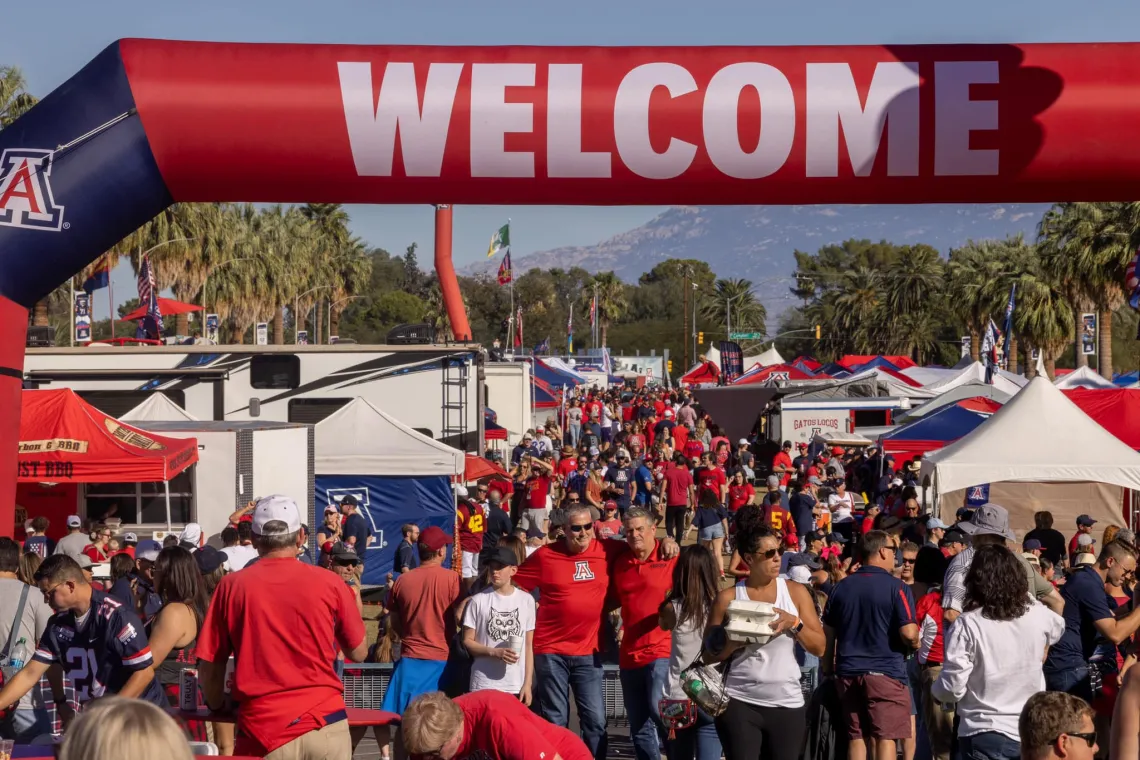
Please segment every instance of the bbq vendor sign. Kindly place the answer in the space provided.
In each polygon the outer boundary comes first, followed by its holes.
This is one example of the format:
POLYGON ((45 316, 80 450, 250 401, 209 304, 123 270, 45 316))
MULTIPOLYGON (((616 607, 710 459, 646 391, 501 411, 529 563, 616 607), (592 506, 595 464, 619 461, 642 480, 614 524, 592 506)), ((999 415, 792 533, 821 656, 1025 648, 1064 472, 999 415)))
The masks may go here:
MULTIPOLYGON (((26 459, 18 462, 18 478, 35 478, 67 480, 73 477, 73 462, 26 459)), ((43 440, 20 441, 18 453, 24 455, 59 453, 85 454, 88 449, 88 441, 63 438, 55 438, 43 440)))

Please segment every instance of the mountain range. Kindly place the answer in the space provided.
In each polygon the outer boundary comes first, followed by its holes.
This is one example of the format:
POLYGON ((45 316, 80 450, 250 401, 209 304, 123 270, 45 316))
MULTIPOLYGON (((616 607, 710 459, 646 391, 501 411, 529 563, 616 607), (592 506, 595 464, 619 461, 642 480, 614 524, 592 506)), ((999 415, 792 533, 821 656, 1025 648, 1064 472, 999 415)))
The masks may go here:
MULTIPOLYGON (((750 279, 770 315, 777 315, 796 303, 789 292, 795 267, 793 251, 815 252, 822 246, 851 238, 889 241, 898 244, 929 244, 945 254, 969 240, 1000 238, 1021 232, 1031 239, 1047 204, 983 204, 961 205, 932 204, 923 205, 747 206, 672 206, 643 225, 590 246, 566 246, 514 258, 515 271, 579 266, 593 273, 612 270, 624 280, 632 282, 659 262, 671 258, 704 259, 719 277, 750 279)), ((485 260, 464 268, 463 275, 493 273, 499 262, 485 260)))

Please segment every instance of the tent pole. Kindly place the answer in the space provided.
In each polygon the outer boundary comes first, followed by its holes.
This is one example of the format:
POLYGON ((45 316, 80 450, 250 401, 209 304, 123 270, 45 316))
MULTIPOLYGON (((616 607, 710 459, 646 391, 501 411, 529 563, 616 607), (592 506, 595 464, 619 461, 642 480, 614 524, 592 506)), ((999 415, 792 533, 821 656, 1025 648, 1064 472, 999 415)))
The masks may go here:
POLYGON ((166 520, 166 526, 168 534, 172 530, 171 511, 169 485, 169 481, 164 481, 165 510, 166 520))

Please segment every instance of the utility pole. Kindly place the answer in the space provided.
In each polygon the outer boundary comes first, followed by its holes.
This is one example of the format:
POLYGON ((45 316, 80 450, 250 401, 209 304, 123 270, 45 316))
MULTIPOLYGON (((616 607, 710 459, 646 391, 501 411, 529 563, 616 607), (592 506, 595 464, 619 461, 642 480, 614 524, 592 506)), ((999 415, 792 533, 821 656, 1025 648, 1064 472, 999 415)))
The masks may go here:
POLYGON ((682 373, 688 372, 690 365, 688 358, 688 291, 689 291, 687 271, 683 278, 682 294, 683 296, 682 315, 683 321, 683 356, 682 373))
POLYGON ((694 361, 697 361, 700 354, 698 349, 697 334, 697 294, 698 284, 694 281, 692 284, 693 293, 692 306, 692 331, 693 351, 694 361))

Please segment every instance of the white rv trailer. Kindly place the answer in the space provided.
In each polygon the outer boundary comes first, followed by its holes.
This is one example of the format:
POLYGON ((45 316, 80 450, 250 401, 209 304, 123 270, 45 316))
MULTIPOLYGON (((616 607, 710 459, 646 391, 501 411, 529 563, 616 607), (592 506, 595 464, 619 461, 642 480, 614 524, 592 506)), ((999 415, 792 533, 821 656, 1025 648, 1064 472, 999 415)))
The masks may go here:
POLYGON ((335 344, 331 345, 215 346, 96 346, 69 348, 27 348, 24 373, 25 388, 68 387, 112 417, 126 412, 155 392, 161 392, 198 419, 220 421, 258 420, 315 424, 357 396, 363 398, 419 432, 465 451, 480 452, 483 444, 484 352, 477 346, 335 344))

